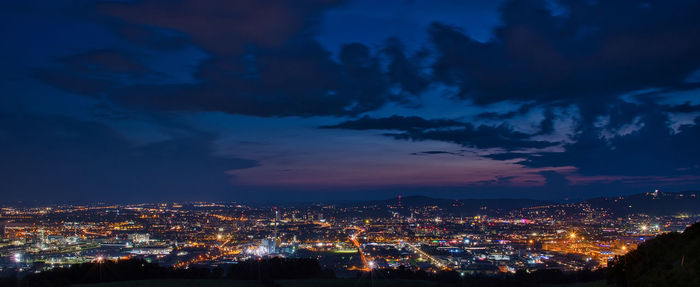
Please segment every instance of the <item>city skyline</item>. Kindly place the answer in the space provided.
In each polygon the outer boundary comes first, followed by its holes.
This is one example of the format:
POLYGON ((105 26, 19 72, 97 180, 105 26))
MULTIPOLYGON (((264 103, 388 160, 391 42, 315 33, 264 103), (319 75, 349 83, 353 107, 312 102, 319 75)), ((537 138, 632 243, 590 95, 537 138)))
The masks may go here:
MULTIPOLYGON (((401 279, 439 281, 448 277, 455 287, 472 280, 526 282, 552 283, 597 281, 594 286, 605 286, 604 276, 617 274, 618 264, 648 264, 637 258, 651 251, 661 253, 654 260, 680 260, 685 255, 690 263, 695 250, 692 244, 682 244, 680 248, 667 248, 662 242, 673 244, 672 240, 696 234, 700 209, 698 193, 671 193, 656 191, 642 194, 560 203, 516 199, 506 200, 442 200, 423 197, 400 197, 376 201, 256 206, 238 203, 210 203, 57 204, 41 206, 0 206, 0 282, 8 286, 56 286, 53 280, 36 280, 58 276, 74 284, 130 280, 183 279, 231 280, 294 279, 321 279, 325 283, 299 282, 304 286, 335 286, 344 282, 373 285, 384 280, 401 279), (134 267, 125 272, 116 271, 130 265, 134 267), (271 269, 270 263, 288 272, 271 269), (147 271, 157 267, 158 272, 147 271)), ((667 282, 668 278, 644 273, 644 277, 628 279, 619 276, 616 280, 654 281, 667 282)), ((692 286, 693 275, 682 269, 677 277, 688 276, 685 286, 692 286)), ((171 285, 184 283, 174 280, 171 285)))
POLYGON ((68 1, 8 2, 0 4, 1 61, 0 78, 0 202, 225 202, 365 200, 421 195, 439 198, 528 198, 556 201, 661 191, 680 192, 700 190, 700 16, 697 1, 403 1, 333 0, 275 1, 68 1))

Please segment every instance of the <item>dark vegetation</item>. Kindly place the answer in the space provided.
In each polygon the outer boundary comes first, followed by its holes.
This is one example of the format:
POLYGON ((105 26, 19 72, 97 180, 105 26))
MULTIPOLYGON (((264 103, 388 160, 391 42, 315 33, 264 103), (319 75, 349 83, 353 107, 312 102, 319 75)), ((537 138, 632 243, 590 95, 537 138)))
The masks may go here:
POLYGON ((577 272, 565 272, 555 269, 540 270, 532 272, 519 271, 513 275, 492 276, 478 275, 467 275, 463 276, 459 273, 454 271, 445 271, 437 273, 430 273, 422 270, 414 271, 402 268, 396 269, 385 269, 373 271, 373 274, 365 273, 360 276, 373 276, 376 278, 393 280, 402 279, 432 281, 438 283, 438 286, 470 286, 489 287, 514 286, 533 287, 554 284, 566 284, 598 281, 605 278, 605 270, 596 270, 598 271, 585 270, 577 272))
POLYGON ((320 278, 336 278, 332 270, 322 268, 316 259, 301 258, 299 259, 288 259, 274 258, 265 260, 251 260, 232 265, 229 269, 226 278, 231 279, 261 280, 268 279, 297 279, 320 278))
MULTIPOLYGON (((281 286, 274 280, 321 279, 330 279, 335 277, 331 270, 321 268, 316 259, 288 259, 274 258, 265 260, 252 260, 232 265, 228 268, 199 268, 177 269, 163 267, 139 259, 124 260, 116 262, 90 263, 74 265, 69 268, 58 268, 27 276, 20 280, 8 279, 0 282, 0 286, 36 286, 59 287, 80 284, 122 281, 170 279, 219 279, 242 280, 257 280, 265 286, 281 286)), ((361 280, 369 278, 394 281, 422 281, 433 282, 439 286, 539 286, 543 284, 561 284, 602 280, 605 276, 604 271, 584 271, 572 273, 566 273, 559 270, 543 270, 530 273, 520 272, 514 275, 502 276, 463 276, 453 271, 430 273, 421 270, 415 271, 404 268, 396 269, 380 269, 364 273, 358 273, 357 277, 361 280)))
POLYGON ((674 232, 660 235, 639 245, 637 249, 615 259, 608 272, 608 283, 621 287, 652 286, 700 286, 700 222, 689 227, 682 233, 674 232))
POLYGON ((10 278, 0 282, 0 286, 37 286, 58 287, 79 284, 122 281, 166 279, 223 279, 246 280, 259 280, 267 286, 275 286, 273 280, 282 279, 335 278, 332 270, 322 269, 316 259, 291 259, 273 258, 265 260, 252 260, 233 264, 226 270, 222 268, 199 268, 177 269, 161 266, 138 259, 133 259, 117 261, 108 261, 100 263, 91 263, 77 264, 67 268, 58 268, 27 276, 20 280, 10 278))

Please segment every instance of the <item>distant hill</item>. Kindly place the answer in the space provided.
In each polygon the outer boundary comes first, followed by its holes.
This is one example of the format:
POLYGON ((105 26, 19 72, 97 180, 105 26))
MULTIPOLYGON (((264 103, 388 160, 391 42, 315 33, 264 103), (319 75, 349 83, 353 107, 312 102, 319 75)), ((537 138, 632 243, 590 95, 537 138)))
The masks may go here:
POLYGON ((418 280, 387 280, 377 279, 373 280, 367 279, 363 280, 353 279, 318 279, 296 280, 279 280, 272 282, 262 282, 254 280, 155 280, 133 281, 113 282, 93 284, 77 285, 75 286, 94 287, 227 287, 231 286, 236 287, 264 287, 268 286, 287 287, 302 287, 313 286, 336 287, 434 287, 439 285, 435 282, 418 280))
POLYGON ((542 205, 550 202, 531 199, 456 199, 433 198, 425 196, 407 196, 400 199, 396 198, 389 199, 357 202, 344 202, 341 206, 355 206, 359 205, 366 206, 378 206, 385 207, 389 206, 416 209, 421 207, 434 206, 439 207, 443 212, 459 216, 469 216, 491 214, 500 211, 504 211, 542 205))
POLYGON ((646 214, 651 216, 674 215, 679 215, 683 214, 692 215, 696 215, 700 214, 700 192, 690 191, 681 193, 659 192, 653 192, 617 197, 603 197, 586 200, 585 202, 596 208, 604 208, 612 211, 615 215, 622 216, 630 214, 646 214))
MULTIPOLYGON (((617 216, 626 216, 630 214, 646 214, 651 216, 700 215, 700 192, 690 191, 681 193, 661 192, 653 192, 615 197, 600 197, 579 201, 574 203, 585 203, 594 208, 603 208, 609 210, 617 216)), ((536 206, 549 205, 557 202, 531 199, 514 199, 510 198, 504 199, 453 199, 435 198, 424 196, 407 196, 400 199, 398 197, 390 199, 354 202, 350 201, 336 203, 340 206, 371 206, 386 207, 390 206, 408 208, 412 209, 429 206, 436 206, 446 213, 461 216, 488 215, 501 212, 536 206)))
MULTIPOLYGON (((547 201, 528 199, 515 199, 511 198, 499 199, 451 199, 433 198, 425 196, 409 196, 407 197, 402 197, 400 201, 401 205, 407 207, 414 207, 430 205, 435 205, 443 207, 463 207, 468 209, 473 208, 479 208, 484 207, 496 209, 513 209, 549 203, 547 201)), ((400 202, 398 198, 377 201, 373 201, 376 203, 383 204, 391 204, 396 205, 400 202)))

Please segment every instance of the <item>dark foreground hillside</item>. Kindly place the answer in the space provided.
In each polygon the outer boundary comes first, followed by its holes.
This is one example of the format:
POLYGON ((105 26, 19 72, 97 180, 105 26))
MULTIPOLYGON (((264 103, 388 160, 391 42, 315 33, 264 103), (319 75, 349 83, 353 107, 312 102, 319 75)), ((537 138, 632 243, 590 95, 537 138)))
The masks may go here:
MULTIPOLYGON (((69 268, 58 268, 36 274, 32 274, 20 279, 6 278, 0 281, 0 287, 10 286, 37 287, 62 287, 84 285, 111 287, 143 286, 204 287, 232 286, 251 287, 263 286, 274 287, 289 287, 306 286, 353 287, 395 287, 452 286, 507 287, 567 286, 579 286, 574 283, 588 283, 596 281, 602 282, 605 276, 604 270, 591 271, 583 270, 578 272, 568 273, 553 269, 530 272, 520 271, 513 275, 487 276, 463 276, 453 270, 434 273, 421 270, 415 271, 404 268, 392 269, 376 269, 369 272, 358 273, 356 278, 335 278, 333 272, 327 269, 323 269, 315 259, 290 259, 274 258, 265 260, 250 260, 231 265, 227 268, 203 268, 173 269, 137 259, 73 265, 69 268)), ((582 286, 599 286, 595 284, 582 286)))
POLYGON ((700 286, 700 222, 689 227, 682 233, 675 232, 664 234, 640 244, 638 248, 622 257, 618 257, 608 271, 608 282, 617 286, 700 286))
POLYGON ((267 287, 271 286, 280 287, 381 287, 435 287, 439 285, 435 282, 416 280, 383 280, 379 279, 375 280, 339 279, 299 279, 297 280, 279 280, 272 282, 264 282, 252 280, 163 280, 131 281, 103 283, 84 285, 80 285, 80 287, 267 287))

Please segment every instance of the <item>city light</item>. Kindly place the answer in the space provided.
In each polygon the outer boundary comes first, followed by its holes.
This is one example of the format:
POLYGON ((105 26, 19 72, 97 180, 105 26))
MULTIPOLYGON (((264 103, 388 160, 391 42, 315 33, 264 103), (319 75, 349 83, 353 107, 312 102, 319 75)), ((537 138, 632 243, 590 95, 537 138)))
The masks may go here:
MULTIPOLYGON (((264 260, 270 258, 313 258, 338 271, 356 270, 365 272, 379 268, 405 268, 430 272, 453 270, 461 274, 511 273, 523 268, 534 270, 559 265, 565 271, 604 268, 610 259, 633 250, 642 242, 666 231, 649 222, 648 216, 629 215, 623 222, 612 216, 601 216, 606 212, 591 213, 589 204, 552 204, 540 207, 515 209, 474 218, 450 213, 450 207, 440 207, 431 202, 410 208, 376 204, 341 207, 335 205, 291 206, 277 209, 273 212, 267 208, 236 205, 201 204, 195 210, 183 205, 176 210, 167 206, 145 204, 101 206, 57 208, 38 217, 34 209, 5 209, 3 214, 27 219, 25 224, 15 224, 5 228, 4 239, 8 262, 33 264, 34 257, 51 263, 48 268, 79 263, 102 263, 118 258, 122 260, 137 258, 176 268, 187 268, 193 266, 215 266, 250 260, 264 260), (78 214, 85 219, 79 222, 62 222, 67 214, 78 214), (129 216, 113 216, 118 209, 129 216), (528 218, 528 225, 520 224, 523 218, 528 218), (644 236, 629 236, 641 233, 645 228, 644 236), (318 221, 322 213, 326 221, 318 221)), ((684 227, 693 222, 695 217, 658 217, 665 225, 684 227)))

